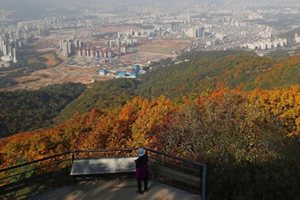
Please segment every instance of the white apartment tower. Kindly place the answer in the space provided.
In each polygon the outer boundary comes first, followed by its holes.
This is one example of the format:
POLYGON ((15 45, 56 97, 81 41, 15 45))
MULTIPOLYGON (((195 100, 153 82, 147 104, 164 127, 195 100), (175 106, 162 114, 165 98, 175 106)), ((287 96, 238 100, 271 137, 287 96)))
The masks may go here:
POLYGON ((2 47, 2 51, 4 56, 8 55, 8 46, 7 45, 3 43, 2 47))
POLYGON ((64 56, 67 57, 68 57, 69 53, 67 52, 69 52, 68 47, 68 43, 69 42, 65 41, 64 42, 62 45, 62 51, 64 56))
POLYGON ((299 34, 295 34, 295 41, 296 43, 300 43, 300 36, 297 35, 299 34))
POLYGON ((13 56, 12 54, 13 58, 13 63, 17 63, 18 62, 17 59, 17 53, 15 52, 17 52, 16 48, 12 48, 13 56))

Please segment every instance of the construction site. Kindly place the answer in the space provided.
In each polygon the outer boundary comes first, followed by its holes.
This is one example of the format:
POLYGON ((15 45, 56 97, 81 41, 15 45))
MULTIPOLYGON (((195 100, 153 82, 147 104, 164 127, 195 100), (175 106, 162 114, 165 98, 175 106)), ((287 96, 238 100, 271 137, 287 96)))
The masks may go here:
MULTIPOLYGON (((49 36, 42 37, 37 39, 32 43, 25 45, 23 51, 30 51, 44 54, 40 58, 33 56, 26 58, 28 63, 35 63, 42 60, 47 67, 46 69, 35 70, 31 73, 24 76, 20 76, 13 79, 17 84, 7 88, 3 88, 4 90, 27 89, 34 90, 45 86, 67 82, 79 82, 85 84, 91 84, 97 81, 103 81, 114 78, 135 78, 140 74, 146 73, 152 63, 156 63, 163 59, 176 57, 176 52, 181 52, 187 48, 192 42, 187 39, 157 39, 142 37, 133 38, 122 35, 120 31, 129 30, 136 30, 139 28, 132 26, 118 26, 114 27, 92 28, 84 28, 76 30, 72 29, 52 30, 49 36), (54 51, 57 56, 52 56, 54 51), (138 70, 134 69, 138 67, 138 70)), ((5 71, 1 74, 5 76, 5 71)), ((7 73, 11 73, 8 69, 7 73)))

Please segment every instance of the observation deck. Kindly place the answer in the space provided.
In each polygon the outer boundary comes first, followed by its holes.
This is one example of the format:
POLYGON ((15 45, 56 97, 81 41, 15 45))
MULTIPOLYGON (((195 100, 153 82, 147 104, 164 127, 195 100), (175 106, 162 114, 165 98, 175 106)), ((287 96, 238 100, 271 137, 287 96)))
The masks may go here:
POLYGON ((135 179, 135 165, 133 160, 137 158, 136 149, 108 149, 86 150, 78 150, 66 152, 5 169, 0 169, 0 197, 4 200, 20 199, 37 200, 43 199, 52 200, 62 199, 65 200, 85 200, 104 199, 111 200, 128 199, 133 200, 137 199, 156 200, 171 200, 175 199, 198 200, 205 200, 206 164, 204 164, 181 158, 161 152, 150 149, 144 148, 149 160, 148 164, 149 178, 148 185, 149 191, 140 194, 136 194, 137 188, 137 183, 135 179))
POLYGON ((137 200, 141 199, 146 200, 196 200, 201 200, 200 195, 180 189, 164 184, 154 181, 150 180, 148 184, 149 184, 149 191, 145 192, 141 195, 136 193, 137 187, 136 181, 133 179, 129 180, 109 180, 87 181, 83 181, 73 185, 68 186, 64 186, 51 190, 47 191, 43 193, 28 199, 29 200, 93 200, 97 200, 101 199, 108 200, 137 200))

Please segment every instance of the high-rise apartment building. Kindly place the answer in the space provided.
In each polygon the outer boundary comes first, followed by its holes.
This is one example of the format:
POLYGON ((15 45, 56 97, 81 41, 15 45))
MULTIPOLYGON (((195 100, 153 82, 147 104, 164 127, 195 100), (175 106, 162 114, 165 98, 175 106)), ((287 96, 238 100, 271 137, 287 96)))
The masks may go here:
POLYGON ((300 43, 300 36, 297 35, 299 34, 295 34, 295 41, 296 43, 300 43))
POLYGON ((67 41, 64 41, 62 45, 62 52, 65 57, 68 57, 69 56, 69 52, 68 54, 69 51, 68 48, 69 46, 67 41))

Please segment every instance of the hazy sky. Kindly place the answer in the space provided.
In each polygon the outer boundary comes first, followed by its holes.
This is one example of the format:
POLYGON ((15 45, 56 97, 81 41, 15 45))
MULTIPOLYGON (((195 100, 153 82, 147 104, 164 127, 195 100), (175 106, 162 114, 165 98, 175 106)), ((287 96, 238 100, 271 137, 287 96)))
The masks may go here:
MULTIPOLYGON (((0 9, 23 9, 29 6, 35 5, 53 5, 57 6, 62 5, 74 5, 78 6, 101 5, 105 5, 109 4, 113 5, 120 4, 125 5, 123 4, 138 5, 156 3, 169 3, 171 4, 177 2, 184 1, 186 0, 0 0, 0 9)), ((206 2, 219 1, 223 1, 221 0, 197 0, 199 3, 199 1, 206 2)))
MULTIPOLYGON (((0 10, 2 6, 4 6, 11 5, 16 3, 21 4, 31 2, 35 3, 40 4, 65 5, 66 4, 72 5, 70 4, 79 5, 99 4, 112 3, 120 3, 125 4, 123 3, 130 4, 138 4, 165 3, 171 3, 178 2, 183 1, 181 2, 186 2, 186 0, 0 0, 0 10)), ((217 2, 234 1, 232 0, 193 0, 196 2, 208 2, 213 3, 217 2)), ((264 1, 268 2, 275 1, 279 1, 277 0, 245 0, 244 1, 249 2, 262 2, 264 1)), ((237 0, 235 1, 241 2, 242 0, 239 1, 237 0)))
POLYGON ((119 4, 123 5, 126 4, 137 5, 148 4, 146 5, 157 3, 168 3, 171 5, 177 2, 182 2, 191 1, 205 3, 211 3, 234 2, 239 2, 237 3, 245 2, 249 3, 250 2, 260 2, 258 3, 267 2, 269 3, 274 2, 297 2, 300 0, 244 0, 0 0, 0 9, 19 9, 23 10, 27 8, 32 7, 38 8, 42 5, 51 5, 58 6, 63 5, 61 6, 68 5, 84 6, 95 5, 105 5, 109 4, 114 5, 119 4))
MULTIPOLYGON (((4 6, 11 5, 17 2, 19 3, 30 2, 41 4, 46 4, 59 5, 64 4, 85 5, 94 4, 115 3, 120 3, 125 4, 123 3, 130 4, 143 4, 143 3, 147 4, 163 2, 170 3, 178 2, 183 1, 181 2, 186 2, 186 0, 0 0, 0 10, 2 6, 4 6)), ((232 1, 243 2, 241 1, 248 2, 280 2, 278 1, 285 2, 289 2, 293 1, 296 2, 299 0, 288 0, 290 1, 282 0, 193 0, 196 2, 212 2, 210 3, 219 2, 228 2, 232 1)))

